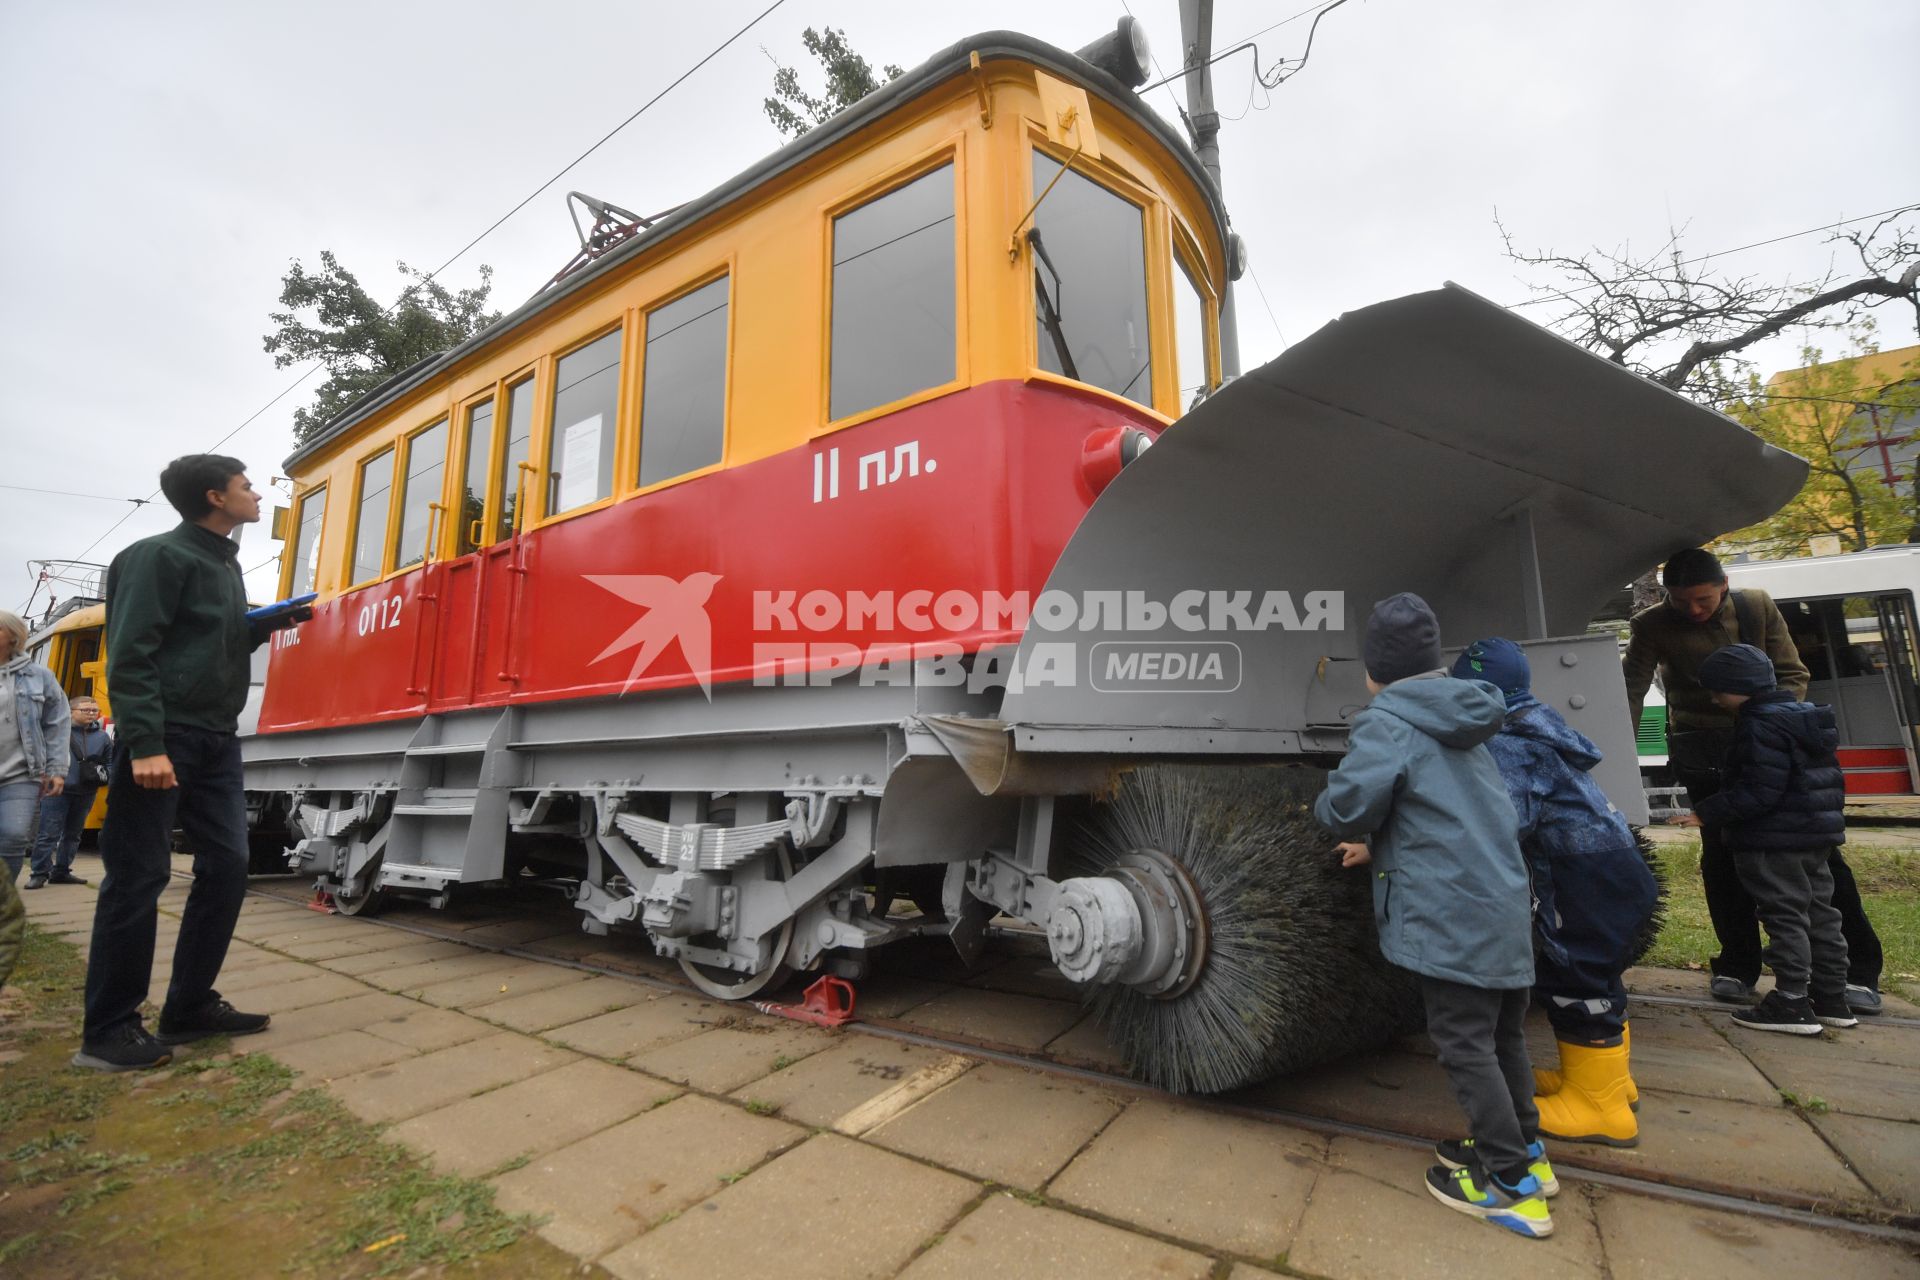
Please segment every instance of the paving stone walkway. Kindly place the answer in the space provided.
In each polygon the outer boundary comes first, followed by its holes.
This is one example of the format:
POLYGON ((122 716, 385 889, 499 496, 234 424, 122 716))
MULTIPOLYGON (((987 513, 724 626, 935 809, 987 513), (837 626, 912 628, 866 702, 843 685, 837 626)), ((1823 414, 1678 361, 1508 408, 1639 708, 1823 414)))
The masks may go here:
MULTIPOLYGON (((257 896, 248 899, 220 988, 242 1007, 273 1013, 273 1026, 241 1046, 267 1052, 445 1170, 490 1180, 504 1209, 540 1215, 545 1238, 617 1277, 1069 1277, 1423 1277, 1456 1273, 1611 1277, 1920 1276, 1920 1259, 1899 1244, 1676 1204, 1570 1180, 1554 1203, 1555 1236, 1529 1242, 1440 1208, 1423 1189, 1424 1153, 1358 1138, 1336 1137, 849 1031, 833 1032, 553 964, 499 955, 257 896)), ((1635 1047, 1645 1093, 1643 1151, 1618 1153, 1621 1171, 1641 1173, 1649 1145, 1683 1146, 1748 1179, 1755 1164, 1806 1195, 1910 1208, 1920 1195, 1920 1030, 1748 1045, 1709 1029, 1698 1011, 1642 1006, 1635 1047), (1780 1088, 1827 1102, 1809 1115, 1778 1105, 1780 1088)), ((876 1002, 926 1006, 924 1022, 1007 1044, 1098 1049, 1098 1038, 1044 997, 1046 981, 1018 963, 991 989, 955 990, 936 981, 877 983, 876 1002)), ((1435 1066, 1414 1047, 1271 1086, 1292 1107, 1318 1099, 1332 1115, 1351 1109, 1376 1125, 1446 1126, 1456 1114, 1435 1066)), ((32 920, 86 948, 94 893, 65 887, 25 895, 32 920)), ((154 990, 164 987, 184 881, 166 891, 154 990)), ((539 936, 533 922, 478 919, 469 931, 497 944, 539 936)))

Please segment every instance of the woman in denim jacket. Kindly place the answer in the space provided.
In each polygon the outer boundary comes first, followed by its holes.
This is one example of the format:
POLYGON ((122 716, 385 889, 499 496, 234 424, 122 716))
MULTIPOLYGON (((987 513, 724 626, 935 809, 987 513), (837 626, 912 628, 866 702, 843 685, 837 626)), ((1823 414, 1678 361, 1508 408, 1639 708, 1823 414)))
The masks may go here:
POLYGON ((40 799, 63 791, 68 764, 70 723, 68 702, 51 670, 30 661, 26 653, 27 627, 17 615, 0 610, 0 859, 10 880, 16 880, 31 842, 40 799))

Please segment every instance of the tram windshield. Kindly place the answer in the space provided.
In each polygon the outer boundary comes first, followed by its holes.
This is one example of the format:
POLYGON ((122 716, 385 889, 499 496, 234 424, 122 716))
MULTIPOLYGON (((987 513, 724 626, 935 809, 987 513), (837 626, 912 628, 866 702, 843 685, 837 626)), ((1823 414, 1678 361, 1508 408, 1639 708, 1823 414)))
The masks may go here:
POLYGON ((1043 369, 1083 381, 1151 407, 1153 379, 1149 342, 1143 209, 1107 189, 1036 150, 1033 159, 1033 190, 1037 194, 1054 185, 1034 214, 1033 257, 1039 362, 1043 369))

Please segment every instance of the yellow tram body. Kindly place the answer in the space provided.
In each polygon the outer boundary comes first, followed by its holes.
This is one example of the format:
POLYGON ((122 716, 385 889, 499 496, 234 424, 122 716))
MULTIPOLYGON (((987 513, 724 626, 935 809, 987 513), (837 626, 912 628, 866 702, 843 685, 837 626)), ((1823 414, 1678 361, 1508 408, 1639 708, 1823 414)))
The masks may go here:
POLYGON ((1219 382, 1217 304, 1227 281, 1227 252, 1207 194, 1148 128, 1101 98, 1020 58, 976 58, 973 71, 881 114, 819 152, 742 188, 672 234, 647 236, 647 246, 570 298, 472 342, 466 355, 347 428, 302 449, 289 466, 296 487, 280 581, 282 597, 316 590, 323 600, 410 572, 425 558, 438 560, 708 474, 805 446, 808 441, 991 381, 1061 382, 1171 422, 1197 386, 1219 382), (828 407, 834 219, 950 163, 953 167, 957 337, 953 380, 838 419, 828 407), (1032 253, 1018 236, 1045 190, 1034 190, 1034 155, 1046 155, 1141 209, 1153 385, 1144 405, 1043 369, 1035 320, 1032 253), (724 276, 729 292, 723 440, 718 464, 639 485, 647 313, 724 276), (611 493, 585 505, 550 511, 546 481, 555 470, 554 409, 556 366, 563 357, 618 329, 622 350, 611 493), (404 482, 438 476, 425 547, 415 530, 403 547, 404 482), (474 409, 501 405, 484 458, 486 481, 468 486, 464 473, 474 409), (354 556, 368 493, 388 483, 383 549, 354 556), (525 446, 497 426, 521 394, 533 404, 525 446), (1176 305, 1199 317, 1200 336, 1176 352, 1176 305))
MULTIPOLYGON (((29 638, 33 660, 51 669, 68 698, 92 696, 101 708, 103 722, 111 722, 112 712, 108 689, 104 644, 105 604, 91 604, 68 612, 29 638)), ((86 820, 86 830, 95 831, 102 825, 106 808, 106 789, 100 787, 86 820)))

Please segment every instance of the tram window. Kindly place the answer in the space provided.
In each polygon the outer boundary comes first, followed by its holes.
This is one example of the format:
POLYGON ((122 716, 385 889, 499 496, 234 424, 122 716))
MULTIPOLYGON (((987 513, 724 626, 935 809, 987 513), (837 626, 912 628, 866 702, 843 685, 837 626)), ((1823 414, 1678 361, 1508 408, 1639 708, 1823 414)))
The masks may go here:
POLYGON ((949 163, 834 220, 829 418, 843 418, 952 381, 956 376, 955 192, 953 166, 949 163))
POLYGON ((356 584, 379 578, 384 570, 384 555, 393 476, 394 450, 389 447, 363 462, 359 470, 359 499, 353 550, 351 581, 356 584))
POLYGON ((413 435, 408 441, 405 479, 401 497, 401 525, 395 567, 405 568, 425 561, 429 551, 429 538, 434 526, 432 506, 440 499, 446 459, 447 419, 413 435))
POLYGON ((616 329, 557 361, 553 407, 548 446, 548 477, 547 512, 554 515, 611 496, 623 331, 616 329))
POLYGON ((521 487, 520 465, 528 460, 531 435, 534 381, 530 376, 509 387, 507 393, 507 440, 501 464, 499 483, 501 496, 499 517, 494 540, 509 538, 515 533, 521 487))
POLYGON ((638 483, 643 487, 720 462, 724 440, 729 279, 724 276, 647 314, 638 483))
POLYGON ((327 489, 321 485, 302 496, 298 505, 298 515, 295 525, 296 533, 291 558, 291 571, 285 596, 289 598, 312 590, 317 576, 317 556, 319 537, 324 517, 327 489))
POLYGON ((1149 347, 1143 210, 1075 171, 1060 174, 1061 164, 1036 150, 1033 157, 1033 190, 1037 195, 1060 176, 1033 216, 1040 243, 1032 254, 1040 367, 1150 405, 1153 379, 1149 347))
POLYGON ((485 539, 484 519, 489 463, 492 451, 494 404, 490 398, 470 408, 468 412, 466 448, 455 510, 456 530, 455 556, 465 555, 477 549, 485 539))
POLYGON ((1175 297, 1176 364, 1178 377, 1178 412, 1183 414, 1199 393, 1209 387, 1206 356, 1206 304, 1203 295, 1183 261, 1176 258, 1175 297))

